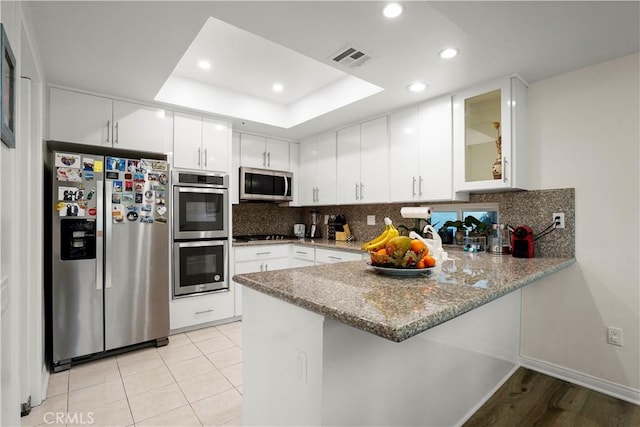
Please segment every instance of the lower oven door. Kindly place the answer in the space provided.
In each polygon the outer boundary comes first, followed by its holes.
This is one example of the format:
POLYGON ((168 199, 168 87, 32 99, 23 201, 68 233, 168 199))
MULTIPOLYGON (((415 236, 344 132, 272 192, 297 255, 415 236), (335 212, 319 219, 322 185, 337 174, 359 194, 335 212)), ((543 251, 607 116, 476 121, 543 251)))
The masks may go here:
POLYGON ((173 297, 179 297, 201 293, 229 289, 229 280, 227 276, 228 264, 228 242, 224 240, 212 240, 208 241, 197 241, 175 242, 173 249, 174 266, 173 297))

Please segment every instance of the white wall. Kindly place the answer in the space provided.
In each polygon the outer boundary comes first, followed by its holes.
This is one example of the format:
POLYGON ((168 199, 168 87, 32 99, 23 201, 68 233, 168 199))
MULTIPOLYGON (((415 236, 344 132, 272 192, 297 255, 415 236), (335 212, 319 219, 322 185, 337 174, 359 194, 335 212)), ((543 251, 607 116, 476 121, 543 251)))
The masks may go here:
POLYGON ((23 14, 22 3, 2 1, 0 5, 0 16, 16 59, 15 120, 16 149, 10 149, 0 142, 0 281, 2 285, 0 296, 1 315, 0 320, 0 365, 1 369, 0 408, 0 425, 20 425, 20 405, 31 395, 33 405, 39 404, 45 393, 47 373, 43 362, 42 263, 42 141, 41 134, 42 112, 42 99, 41 70, 28 42, 30 33, 23 14), (23 76, 31 77, 30 90, 25 90, 23 76), (26 121, 25 112, 33 117, 33 121, 26 121))
POLYGON ((522 355, 626 387, 637 396, 640 385, 640 351, 639 218, 640 74, 638 53, 534 83, 529 87, 529 181, 532 189, 575 187, 576 231, 576 265, 524 288, 522 355), (624 347, 606 344, 606 328, 609 324, 624 329, 624 347))

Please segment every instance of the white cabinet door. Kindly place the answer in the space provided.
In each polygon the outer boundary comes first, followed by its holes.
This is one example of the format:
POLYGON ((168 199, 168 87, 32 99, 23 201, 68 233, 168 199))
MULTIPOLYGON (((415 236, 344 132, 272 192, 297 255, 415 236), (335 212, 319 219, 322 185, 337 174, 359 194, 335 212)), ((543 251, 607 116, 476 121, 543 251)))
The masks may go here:
POLYGON ((328 132, 318 136, 316 143, 316 165, 314 173, 316 181, 316 204, 325 205, 336 204, 337 198, 337 181, 336 144, 336 132, 328 132))
POLYGON ((289 154, 290 164, 289 171, 293 174, 292 193, 293 200, 289 204, 289 206, 300 206, 299 195, 299 182, 300 178, 299 159, 300 155, 299 151, 300 144, 296 143, 289 143, 289 154))
POLYGON ((360 124, 360 176, 359 197, 358 201, 361 203, 376 203, 387 202, 389 199, 388 132, 386 116, 360 124))
POLYGON ((231 129, 229 123, 208 118, 202 118, 202 147, 203 169, 213 171, 228 173, 230 169, 229 165, 231 158, 231 129))
POLYGON ((419 173, 419 142, 420 132, 418 107, 414 106, 389 115, 389 122, 390 145, 389 152, 389 193, 391 202, 417 201, 419 173))
POLYGON ((266 138, 266 167, 269 169, 284 171, 290 171, 289 146, 290 142, 266 138))
POLYGON ((267 154, 266 149, 266 139, 265 137, 242 133, 240 134, 241 148, 241 166, 245 167, 266 168, 266 158, 267 154))
POLYGON ((230 185, 229 192, 231 203, 235 204, 239 204, 239 178, 240 156, 240 134, 237 132, 232 132, 232 141, 231 145, 232 149, 232 163, 229 184, 230 185))
POLYGON ((299 174, 297 180, 294 175, 294 186, 297 181, 298 187, 298 196, 299 204, 303 206, 314 205, 316 202, 316 178, 317 154, 316 150, 317 144, 317 137, 312 137, 301 141, 299 149, 299 174))
POLYGON ((337 131, 337 204, 351 204, 359 202, 360 198, 360 125, 357 125, 337 131))
POLYGON ((463 197, 457 197, 453 192, 453 173, 452 169, 453 163, 452 130, 451 97, 443 97, 420 105, 419 110, 420 134, 419 156, 420 160, 420 176, 418 184, 418 199, 423 200, 444 200, 463 199, 463 197))
POLYGON ((174 120, 173 164, 174 168, 195 169, 200 169, 202 162, 201 144, 202 140, 202 118, 198 116, 180 113, 176 112, 174 120))
POLYGON ((59 141, 78 143, 100 146, 111 146, 113 139, 112 130, 112 103, 111 99, 55 88, 50 88, 49 95, 49 139, 59 141))
POLYGON ((144 105, 114 100, 113 105, 113 126, 114 140, 113 147, 132 150, 162 153, 170 151, 172 144, 173 114, 163 109, 144 105))
POLYGON ((526 119, 527 87, 517 76, 492 82, 457 93, 453 96, 454 110, 453 116, 454 144, 454 190, 459 191, 477 191, 507 189, 527 189, 526 161, 526 119), (501 144, 497 144, 498 131, 501 137, 501 144), (497 176, 492 175, 494 171, 498 172, 497 176))

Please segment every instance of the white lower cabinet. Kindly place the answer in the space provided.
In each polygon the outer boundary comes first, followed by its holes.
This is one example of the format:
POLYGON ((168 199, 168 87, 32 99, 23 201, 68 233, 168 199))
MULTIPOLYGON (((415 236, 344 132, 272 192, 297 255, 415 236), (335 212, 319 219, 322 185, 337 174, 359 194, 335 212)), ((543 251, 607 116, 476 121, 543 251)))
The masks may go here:
MULTIPOLYGON (((289 245, 259 245, 261 246, 234 248, 234 270, 233 274, 241 274, 274 270, 284 269, 289 267, 289 245)), ((235 291, 235 315, 239 317, 242 313, 242 286, 235 283, 233 283, 235 291)))
POLYGON ((316 248, 316 264, 327 264, 340 262, 362 260, 364 256, 360 253, 358 253, 336 250, 332 250, 320 248, 316 248))
POLYGON ((312 266, 315 265, 315 248, 299 245, 291 245, 290 258, 289 263, 289 267, 293 268, 298 267, 312 266))
POLYGON ((234 316, 234 293, 231 291, 223 291, 214 293, 170 300, 170 330, 175 330, 230 318, 234 316))

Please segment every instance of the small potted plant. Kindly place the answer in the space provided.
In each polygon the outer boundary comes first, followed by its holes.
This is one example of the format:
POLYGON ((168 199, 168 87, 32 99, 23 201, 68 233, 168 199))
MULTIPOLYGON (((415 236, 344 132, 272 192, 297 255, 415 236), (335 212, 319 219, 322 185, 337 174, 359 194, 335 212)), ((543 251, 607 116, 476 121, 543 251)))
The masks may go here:
POLYGON ((463 221, 459 220, 455 221, 446 221, 440 230, 446 230, 450 227, 456 227, 455 239, 455 243, 460 245, 464 244, 464 240, 466 232, 471 236, 487 236, 490 226, 471 215, 468 215, 463 221))

